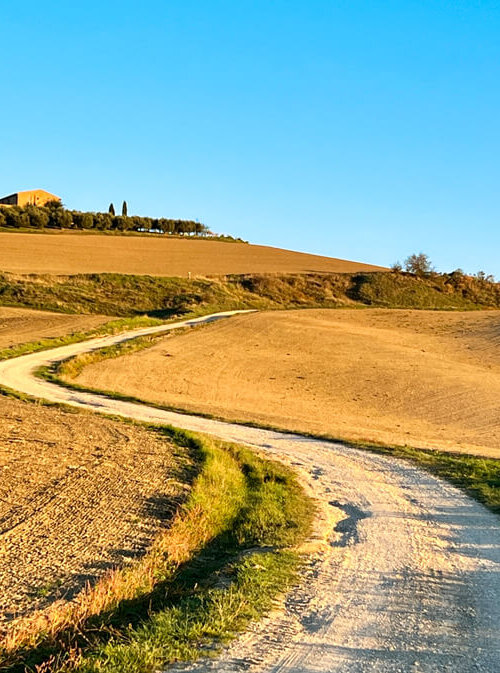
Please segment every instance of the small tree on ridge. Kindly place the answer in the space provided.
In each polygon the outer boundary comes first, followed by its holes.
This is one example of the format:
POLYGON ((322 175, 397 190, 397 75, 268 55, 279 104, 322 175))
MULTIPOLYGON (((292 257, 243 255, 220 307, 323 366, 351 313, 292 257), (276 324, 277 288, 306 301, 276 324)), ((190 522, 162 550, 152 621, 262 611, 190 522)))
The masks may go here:
POLYGON ((419 276, 424 276, 432 271, 432 267, 431 262, 428 256, 421 252, 422 253, 410 255, 405 261, 404 265, 407 272, 412 273, 419 276))

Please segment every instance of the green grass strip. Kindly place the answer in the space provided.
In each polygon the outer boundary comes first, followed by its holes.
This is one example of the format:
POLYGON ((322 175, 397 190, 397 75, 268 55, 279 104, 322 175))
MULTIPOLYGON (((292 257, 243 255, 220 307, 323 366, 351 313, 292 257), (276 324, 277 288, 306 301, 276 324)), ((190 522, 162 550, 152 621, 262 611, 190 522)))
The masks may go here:
POLYGON ((204 589, 183 598, 174 606, 168 608, 155 615, 138 629, 131 629, 120 638, 116 638, 100 649, 80 660, 73 669, 81 673, 152 673, 161 667, 177 661, 196 660, 201 654, 210 655, 217 651, 217 646, 229 640, 246 627, 250 620, 259 618, 272 608, 275 596, 288 590, 297 577, 298 554, 287 551, 278 551, 261 554, 252 554, 231 566, 232 581, 229 589, 204 589))
MULTIPOLYGON (((169 438, 198 454, 201 465, 188 500, 163 539, 157 540, 143 560, 112 582, 111 587, 127 593, 123 600, 117 595, 102 612, 50 636, 41 632, 30 647, 19 647, 17 652, 4 653, 2 669, 13 673, 40 667, 46 673, 65 671, 153 671, 175 660, 193 658, 207 649, 214 650, 246 626, 251 619, 261 616, 273 605, 276 598, 296 581, 302 557, 294 547, 306 538, 311 529, 313 511, 310 502, 298 484, 292 471, 278 463, 263 458, 244 448, 172 429, 149 426, 152 430, 168 434, 169 438)), ((106 597, 110 583, 103 588, 106 597)))
MULTIPOLYGON (((118 672, 150 673, 175 661, 196 659, 202 654, 211 654, 246 627, 250 620, 261 617, 274 605, 277 596, 285 592, 296 582, 301 561, 299 553, 290 548, 305 539, 311 527, 311 506, 289 469, 275 462, 263 459, 246 449, 216 442, 214 446, 222 447, 238 462, 245 481, 224 506, 226 522, 234 516, 232 523, 199 561, 196 568, 180 575, 171 590, 179 596, 139 625, 130 627, 107 642, 84 654, 70 669, 81 673, 118 672), (214 580, 220 583, 222 578, 224 587, 213 587, 214 580), (255 550, 241 555, 242 550, 255 550)), ((197 493, 204 499, 212 497, 213 487, 220 488, 221 467, 227 484, 226 455, 222 462, 220 456, 212 456, 213 462, 202 475, 203 487, 197 493), (206 483, 210 481, 218 473, 215 483, 206 483)))

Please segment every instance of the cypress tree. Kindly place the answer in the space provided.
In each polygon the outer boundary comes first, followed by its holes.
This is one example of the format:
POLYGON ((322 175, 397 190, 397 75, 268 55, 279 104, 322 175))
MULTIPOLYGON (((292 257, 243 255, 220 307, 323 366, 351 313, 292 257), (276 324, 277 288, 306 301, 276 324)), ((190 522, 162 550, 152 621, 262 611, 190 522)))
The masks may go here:
POLYGON ((113 203, 110 203, 108 212, 113 216, 115 216, 115 211, 113 203))
POLYGON ((122 206, 122 215, 123 217, 127 217, 128 216, 128 212, 127 203, 124 199, 122 206))

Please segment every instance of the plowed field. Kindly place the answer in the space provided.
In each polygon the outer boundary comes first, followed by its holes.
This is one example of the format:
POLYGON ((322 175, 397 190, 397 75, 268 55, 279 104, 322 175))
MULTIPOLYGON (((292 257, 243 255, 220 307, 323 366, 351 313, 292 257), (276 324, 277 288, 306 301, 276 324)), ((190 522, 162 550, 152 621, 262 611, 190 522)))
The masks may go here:
MULTIPOLYGON (((169 442, 146 430, 84 414, 76 414, 0 397, 0 634, 4 624, 17 616, 26 615, 58 598, 71 598, 86 582, 99 576, 109 567, 130 562, 146 549, 186 490, 182 469, 188 462, 169 442)), ((0 308, 0 348, 34 340, 92 329, 109 320, 108 316, 74 316, 12 308, 0 308)))
POLYGON ((19 344, 51 337, 63 336, 75 332, 82 332, 89 331, 110 320, 110 316, 86 315, 68 315, 49 312, 18 308, 0 307, 0 349, 19 344))
POLYGON ((0 271, 25 274, 69 274, 107 272, 161 276, 214 275, 256 273, 350 272, 383 270, 382 267, 263 246, 215 241, 171 239, 159 237, 135 236, 108 236, 73 234, 42 234, 0 233, 0 271))
POLYGON ((181 468, 188 463, 169 442, 144 429, 85 414, 75 414, 0 397, 0 626, 15 617, 28 614, 58 598, 70 598, 89 581, 93 580, 111 567, 128 563, 145 551, 160 529, 164 527, 176 504, 187 488, 181 476, 181 468))
POLYGON ((335 437, 471 452, 500 457, 500 312, 436 312, 374 309, 370 310, 317 310, 258 313, 235 317, 185 334, 165 338, 149 349, 89 366, 78 379, 78 383, 136 396, 151 401, 236 420, 251 421, 304 432, 325 433, 335 437))

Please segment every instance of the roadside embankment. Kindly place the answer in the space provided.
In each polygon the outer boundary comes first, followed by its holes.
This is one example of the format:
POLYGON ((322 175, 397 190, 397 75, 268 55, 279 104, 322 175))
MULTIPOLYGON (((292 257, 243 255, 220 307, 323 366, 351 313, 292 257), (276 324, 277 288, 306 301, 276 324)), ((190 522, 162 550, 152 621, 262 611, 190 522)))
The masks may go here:
POLYGON ((140 275, 100 273, 65 276, 47 275, 14 275, 5 273, 0 275, 0 304, 71 313, 98 313, 105 315, 129 317, 143 315, 159 318, 165 318, 193 313, 203 313, 239 309, 325 308, 352 307, 372 307, 456 310, 469 310, 500 307, 500 284, 456 274, 434 274, 424 277, 388 272, 358 272, 351 273, 252 274, 211 277, 156 277, 140 275))

